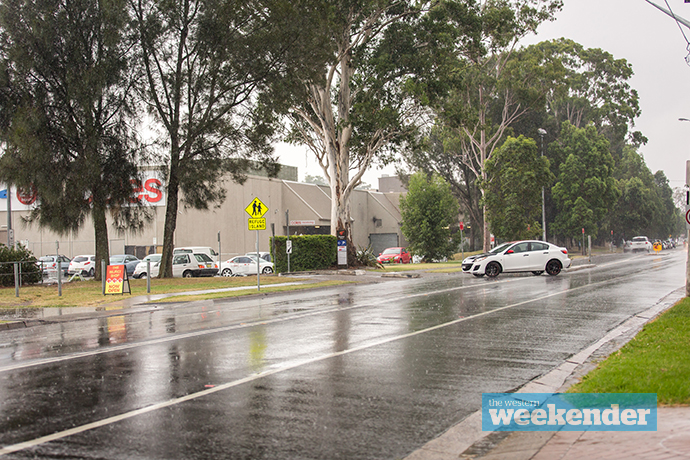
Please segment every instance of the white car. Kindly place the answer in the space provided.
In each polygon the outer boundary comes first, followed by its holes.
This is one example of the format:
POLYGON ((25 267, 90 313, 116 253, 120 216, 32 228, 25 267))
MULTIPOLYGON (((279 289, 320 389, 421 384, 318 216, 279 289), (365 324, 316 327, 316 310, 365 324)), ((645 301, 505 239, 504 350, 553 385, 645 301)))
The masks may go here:
MULTIPOLYGON (((217 263, 212 260, 206 253, 196 253, 192 254, 184 253, 183 254, 173 254, 173 277, 182 277, 187 278, 196 277, 213 276, 218 273, 217 263)), ((151 267, 151 278, 159 276, 160 261, 151 267)))
POLYGON ((557 246, 546 242, 533 240, 506 243, 496 248, 490 253, 480 255, 475 258, 469 272, 478 277, 484 276, 495 277, 501 273, 526 272, 531 272, 536 275, 541 275, 544 271, 553 276, 558 275, 562 269, 570 267, 572 261, 568 257, 566 248, 557 246))
POLYGON ((133 278, 147 278, 147 262, 150 261, 151 265, 151 270, 153 273, 154 266, 161 260, 162 254, 149 254, 136 265, 133 275, 132 274, 133 278))
MULTIPOLYGON (((245 255, 243 256, 238 256, 221 263, 221 275, 225 276, 248 275, 257 274, 257 260, 255 257, 245 255)), ((259 269, 262 274, 272 274, 274 271, 274 264, 263 259, 259 259, 259 269)))
POLYGON ((90 277, 93 277, 95 273, 96 261, 96 255, 77 255, 70 261, 68 269, 68 275, 78 274, 90 277))

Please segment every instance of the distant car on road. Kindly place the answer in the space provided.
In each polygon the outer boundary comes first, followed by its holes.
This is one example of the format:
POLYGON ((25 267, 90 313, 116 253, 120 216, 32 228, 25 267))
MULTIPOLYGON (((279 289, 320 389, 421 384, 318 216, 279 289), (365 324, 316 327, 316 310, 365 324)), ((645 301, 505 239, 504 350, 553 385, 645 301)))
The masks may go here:
POLYGON ((478 277, 484 276, 495 277, 504 272, 508 273, 515 272, 531 272, 536 275, 541 275, 544 271, 553 276, 558 275, 562 269, 570 267, 572 261, 568 257, 567 249, 545 242, 532 240, 507 243, 501 245, 492 252, 477 256, 469 272, 478 277))
POLYGON ((409 253, 405 248, 399 247, 393 247, 385 249, 377 258, 377 261, 382 264, 393 263, 410 263, 411 257, 409 253))
POLYGON ((109 260, 109 265, 125 265, 126 271, 129 276, 132 276, 134 272, 137 265, 140 261, 136 256, 126 254, 124 255, 119 255, 111 256, 109 260))
POLYGON ((650 253, 653 249, 653 245, 646 236, 635 236, 630 242, 626 244, 624 248, 624 252, 645 252, 650 253))
POLYGON ((85 276, 92 277, 95 275, 96 259, 96 255, 76 255, 70 262, 68 268, 68 275, 79 274, 85 276))

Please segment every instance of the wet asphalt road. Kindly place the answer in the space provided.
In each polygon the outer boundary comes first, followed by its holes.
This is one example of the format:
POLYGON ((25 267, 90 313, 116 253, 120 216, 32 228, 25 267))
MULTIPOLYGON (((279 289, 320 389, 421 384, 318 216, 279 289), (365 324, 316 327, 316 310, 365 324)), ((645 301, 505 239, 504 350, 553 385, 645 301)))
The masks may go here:
POLYGON ((503 275, 494 280, 461 274, 426 275, 421 278, 241 300, 178 304, 132 315, 46 325, 0 332, 0 442, 2 458, 163 459, 392 459, 404 457, 480 408, 482 392, 509 392, 558 365, 631 316, 649 307, 685 283, 685 252, 676 251, 662 257, 641 255, 612 258, 591 269, 549 276, 503 275))

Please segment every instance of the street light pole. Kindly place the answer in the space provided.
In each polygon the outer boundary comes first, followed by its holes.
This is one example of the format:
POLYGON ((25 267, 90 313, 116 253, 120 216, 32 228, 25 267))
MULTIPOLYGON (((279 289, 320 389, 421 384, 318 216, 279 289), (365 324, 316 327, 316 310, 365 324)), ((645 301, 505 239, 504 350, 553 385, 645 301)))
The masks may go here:
MULTIPOLYGON (((541 196, 542 194, 542 218, 543 238, 544 243, 547 241, 546 234, 545 210, 545 190, 542 186, 541 196)), ((541 156, 544 157, 544 137, 547 133, 544 129, 540 128, 537 131, 540 136, 541 140, 541 156)))

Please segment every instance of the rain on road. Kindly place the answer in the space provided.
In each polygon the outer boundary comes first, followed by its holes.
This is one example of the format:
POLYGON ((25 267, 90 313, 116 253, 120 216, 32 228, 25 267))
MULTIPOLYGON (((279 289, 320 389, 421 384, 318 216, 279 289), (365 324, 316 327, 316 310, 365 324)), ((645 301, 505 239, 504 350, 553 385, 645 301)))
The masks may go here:
POLYGON ((44 325, 0 333, 0 453, 5 458, 194 459, 223 458, 392 459, 406 456, 480 408, 482 392, 508 392, 555 367, 634 314, 643 311, 685 284, 685 252, 677 251, 664 256, 627 256, 589 269, 548 277, 502 275, 493 280, 458 273, 314 291, 231 300, 179 303, 129 315, 44 325))

